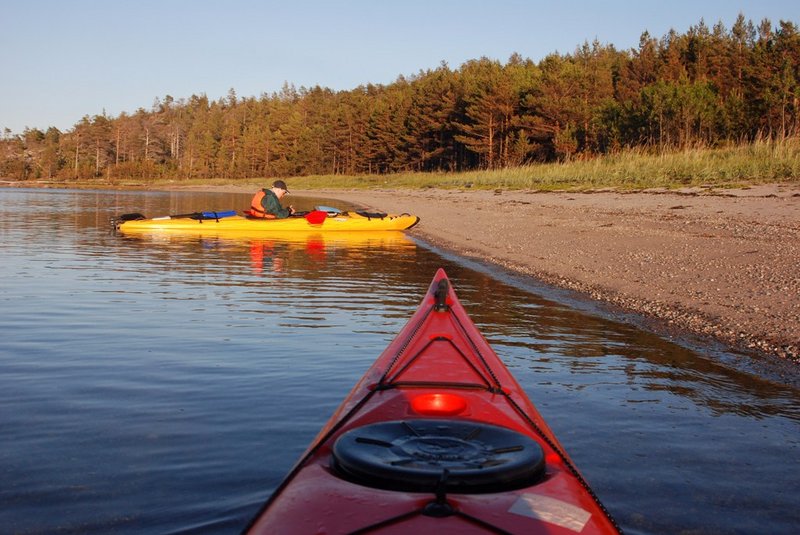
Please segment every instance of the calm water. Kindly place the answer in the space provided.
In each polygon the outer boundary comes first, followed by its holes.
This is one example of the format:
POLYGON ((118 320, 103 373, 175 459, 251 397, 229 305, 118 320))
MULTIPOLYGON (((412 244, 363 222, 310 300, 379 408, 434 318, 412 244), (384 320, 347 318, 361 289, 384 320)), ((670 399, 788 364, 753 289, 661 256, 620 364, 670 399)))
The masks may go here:
MULTIPOLYGON (((407 239, 369 236, 359 240, 328 239, 318 236, 293 242, 208 236, 122 236, 109 233, 108 217, 134 211, 152 215, 245 207, 249 195, 0 189, 0 533, 237 533, 276 486, 344 396, 414 311, 437 267, 445 267, 468 311, 531 397, 605 504, 628 533, 795 533, 800 525, 798 470, 800 455, 800 391, 720 364, 740 357, 692 351, 631 327, 573 309, 531 292, 529 287, 407 239)), ((305 208, 324 200, 306 199, 305 208)))

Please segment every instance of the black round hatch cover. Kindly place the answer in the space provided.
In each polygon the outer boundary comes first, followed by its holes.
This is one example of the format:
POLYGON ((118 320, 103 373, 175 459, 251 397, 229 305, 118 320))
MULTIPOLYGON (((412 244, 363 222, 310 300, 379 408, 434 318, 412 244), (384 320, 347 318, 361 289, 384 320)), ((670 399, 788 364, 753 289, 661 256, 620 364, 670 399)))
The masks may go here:
POLYGON ((408 420, 384 422, 363 426, 346 432, 336 440, 333 449, 333 466, 342 476, 359 484, 386 489, 419 492, 434 492, 438 490, 460 493, 495 492, 532 485, 542 477, 545 469, 544 453, 540 445, 530 437, 503 427, 467 421, 431 419, 408 420))

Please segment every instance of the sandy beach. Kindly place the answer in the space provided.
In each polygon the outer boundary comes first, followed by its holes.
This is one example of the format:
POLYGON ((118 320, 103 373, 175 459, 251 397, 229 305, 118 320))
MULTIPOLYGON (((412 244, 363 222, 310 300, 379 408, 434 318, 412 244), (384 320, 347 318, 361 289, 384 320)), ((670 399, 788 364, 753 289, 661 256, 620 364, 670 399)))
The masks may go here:
POLYGON ((313 192, 388 212, 408 212, 421 216, 421 223, 409 232, 434 245, 465 256, 493 263, 560 288, 572 290, 587 298, 642 317, 653 330, 669 333, 683 331, 747 353, 776 356, 791 362, 800 362, 800 184, 760 186, 735 190, 703 188, 682 191, 562 193, 453 190, 368 190, 313 192))

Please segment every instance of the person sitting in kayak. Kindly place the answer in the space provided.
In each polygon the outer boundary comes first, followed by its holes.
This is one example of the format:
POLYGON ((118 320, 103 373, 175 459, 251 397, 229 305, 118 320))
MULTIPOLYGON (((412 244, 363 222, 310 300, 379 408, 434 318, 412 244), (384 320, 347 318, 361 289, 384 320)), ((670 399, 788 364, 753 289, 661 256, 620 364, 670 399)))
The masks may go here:
POLYGON ((271 188, 261 190, 255 194, 251 202, 251 206, 248 214, 252 217, 271 219, 281 219, 286 218, 295 213, 294 207, 290 205, 287 209, 283 207, 280 202, 284 195, 289 193, 285 182, 281 180, 277 180, 273 184, 271 188))

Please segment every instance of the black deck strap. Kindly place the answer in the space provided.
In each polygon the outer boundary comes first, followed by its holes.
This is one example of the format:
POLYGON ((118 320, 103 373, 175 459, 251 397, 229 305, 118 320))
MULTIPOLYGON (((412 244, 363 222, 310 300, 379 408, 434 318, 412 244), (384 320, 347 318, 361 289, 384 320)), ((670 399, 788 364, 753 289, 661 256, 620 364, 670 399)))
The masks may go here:
POLYGON ((437 288, 434 293, 436 300, 435 310, 439 312, 443 312, 448 310, 447 299, 449 287, 449 281, 446 279, 441 279, 438 284, 437 288))
MULTIPOLYGON (((372 533, 383 528, 400 523, 419 515, 431 516, 439 518, 450 516, 458 516, 492 533, 499 535, 512 535, 511 533, 474 516, 465 513, 454 508, 448 503, 444 504, 446 508, 441 510, 443 512, 447 509, 447 514, 440 515, 434 514, 430 514, 433 509, 438 508, 440 496, 437 491, 436 501, 427 503, 422 509, 410 511, 391 518, 386 519, 371 525, 349 532, 350 535, 358 535, 372 533)), ((444 476, 446 478, 447 469, 444 476)))
POLYGON ((393 381, 389 383, 376 384, 372 389, 376 391, 386 391, 401 388, 431 388, 471 390, 485 391, 494 394, 504 394, 502 389, 492 387, 484 384, 472 383, 440 382, 442 381, 393 381))
MULTIPOLYGON (((403 382, 397 380, 427 349, 435 343, 439 343, 443 342, 449 344, 458 354, 465 363, 484 381, 484 385, 479 385, 460 383, 447 383, 450 385, 456 387, 460 386, 477 387, 493 391, 493 384, 486 378, 484 373, 471 362, 469 358, 450 338, 438 337, 430 340, 398 370, 389 377, 388 371, 379 382, 379 386, 384 386, 388 384, 398 384, 403 382)), ((420 381, 414 382, 408 381, 403 384, 425 386, 431 383, 424 381, 420 381)), ((491 377, 495 382, 497 388, 501 389, 499 384, 489 369, 491 377)), ((432 384, 441 384, 441 382, 435 382, 432 384)), ((396 363, 392 362, 392 369, 396 363)))
POLYGON ((455 514, 455 509, 447 502, 446 495, 446 488, 449 472, 448 468, 444 468, 441 475, 435 491, 435 500, 426 504, 422 511, 424 515, 436 518, 444 518, 455 514))
POLYGON ((590 496, 598 507, 604 512, 611 523, 621 534, 622 529, 610 512, 605 506, 569 458, 543 431, 539 426, 508 393, 504 392, 502 394, 515 411, 524 418, 541 439, 545 441, 550 448, 554 450, 568 469, 590 496))
POLYGON ((495 533, 499 535, 512 535, 512 533, 504 530, 485 521, 473 516, 460 511, 456 511, 455 515, 465 519, 485 529, 495 533))
MULTIPOLYGON (((443 489, 445 484, 441 484, 442 489, 441 493, 437 488, 435 500, 427 504, 420 510, 414 510, 350 532, 350 535, 366 534, 399 523, 416 516, 421 515, 437 518, 443 518, 451 516, 458 516, 482 528, 498 535, 511 535, 511 533, 489 523, 474 516, 465 513, 454 508, 446 501, 446 497, 443 489)), ((442 476, 443 482, 446 481, 448 471, 445 469, 442 476)))
POLYGON ((420 510, 414 510, 407 513, 404 513, 395 517, 389 518, 368 526, 349 532, 349 535, 357 535, 375 532, 376 530, 399 523, 424 513, 420 510))
MULTIPOLYGON (((416 516, 425 514, 424 510, 416 510, 405 513, 356 530, 348 533, 351 535, 359 535, 371 533, 394 524, 398 524, 406 520, 416 516)), ((460 517, 476 525, 481 527, 489 532, 499 535, 512 535, 511 533, 478 518, 454 509, 453 515, 460 517)))
POLYGON ((478 357, 485 370, 488 372, 497 389, 502 390, 502 386, 493 369, 491 368, 475 342, 466 328, 457 315, 453 313, 453 318, 456 324, 460 329, 465 338, 467 339, 473 350, 478 357))
POLYGON ((432 307, 427 309, 419 320, 415 325, 411 332, 386 368, 378 383, 379 387, 386 384, 386 380, 392 370, 413 339, 415 338, 419 330, 427 319, 428 315, 432 312, 433 308, 432 307))
POLYGON ((387 213, 379 212, 357 211, 356 210, 356 214, 368 218, 369 220, 373 219, 383 219, 389 215, 387 213))

